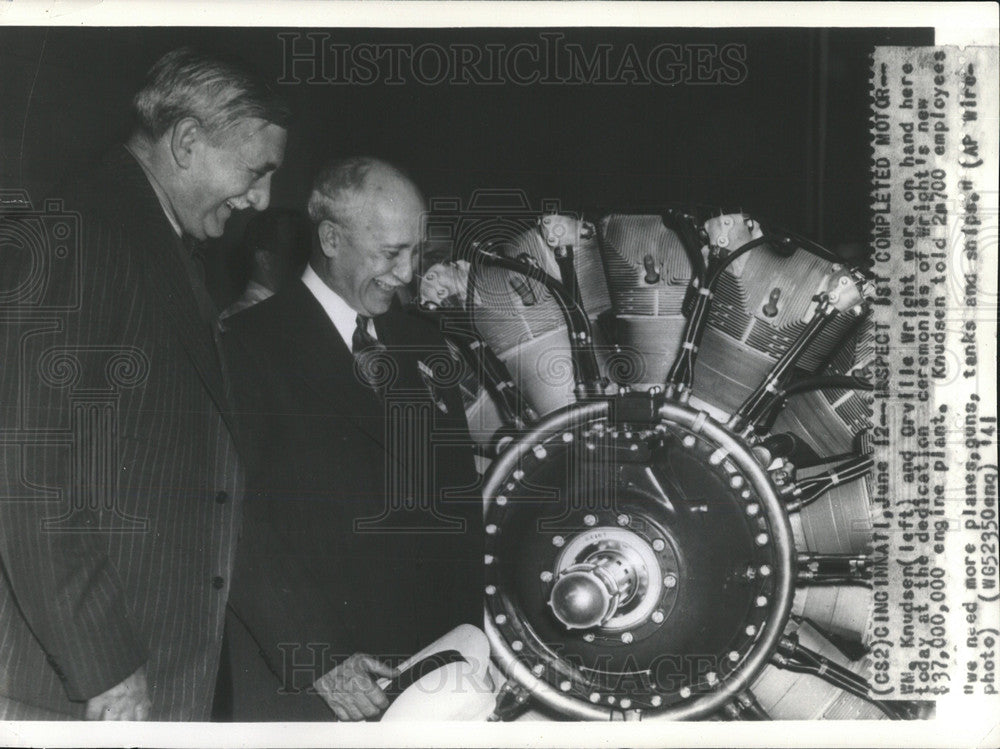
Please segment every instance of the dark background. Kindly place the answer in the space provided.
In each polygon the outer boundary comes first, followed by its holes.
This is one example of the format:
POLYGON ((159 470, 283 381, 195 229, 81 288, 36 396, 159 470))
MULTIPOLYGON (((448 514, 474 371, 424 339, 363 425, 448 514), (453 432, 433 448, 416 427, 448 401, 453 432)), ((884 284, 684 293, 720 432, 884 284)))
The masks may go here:
MULTIPOLYGON (((505 83, 501 85, 427 85, 411 79, 402 85, 279 84, 296 113, 284 166, 274 177, 272 206, 303 208, 313 170, 327 157, 363 153, 388 158, 408 168, 427 196, 467 198, 478 188, 524 190, 534 207, 555 198, 569 211, 597 205, 620 208, 654 206, 668 201, 733 205, 832 247, 866 245, 869 231, 869 58, 873 46, 933 44, 932 29, 558 29, 566 42, 580 44, 589 51, 603 42, 614 46, 613 61, 630 41, 641 52, 661 43, 745 44, 747 77, 737 85, 558 85, 505 83)), ((128 104, 146 69, 162 53, 181 44, 237 53, 275 83, 282 76, 283 46, 276 29, 124 28, 0 28, 0 189, 26 190, 37 206, 65 176, 84 169, 129 132, 128 104)), ((338 43, 541 44, 540 29, 334 29, 330 40, 338 43)), ((213 291, 222 304, 236 294, 220 260, 240 240, 246 218, 241 216, 231 220, 221 244, 213 291)))

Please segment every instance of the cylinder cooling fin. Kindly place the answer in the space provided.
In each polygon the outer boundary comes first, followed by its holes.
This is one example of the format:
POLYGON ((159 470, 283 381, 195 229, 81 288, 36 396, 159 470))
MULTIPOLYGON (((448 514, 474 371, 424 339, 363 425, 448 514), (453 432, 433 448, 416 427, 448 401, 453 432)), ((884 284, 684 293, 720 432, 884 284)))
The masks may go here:
POLYGON ((483 398, 469 404, 480 434, 491 433, 492 464, 485 477, 485 619, 493 656, 516 688, 552 716, 573 719, 779 719, 915 717, 916 705, 877 702, 869 692, 866 654, 871 612, 871 535, 869 423, 872 411, 866 368, 872 354, 868 280, 863 270, 843 264, 829 251, 757 217, 714 207, 675 206, 652 212, 597 211, 590 215, 541 217, 535 225, 491 239, 480 230, 471 244, 457 237, 454 256, 470 263, 465 308, 476 334, 506 372, 505 396, 521 416, 517 424, 484 422, 483 398))

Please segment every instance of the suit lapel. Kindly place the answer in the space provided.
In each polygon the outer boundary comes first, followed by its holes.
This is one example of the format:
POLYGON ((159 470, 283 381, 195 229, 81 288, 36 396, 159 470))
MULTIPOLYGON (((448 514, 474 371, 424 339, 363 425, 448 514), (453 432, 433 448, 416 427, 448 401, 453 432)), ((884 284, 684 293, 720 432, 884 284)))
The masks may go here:
POLYGON ((385 404, 373 390, 361 381, 355 373, 355 359, 321 305, 301 281, 295 280, 287 290, 287 309, 282 311, 289 317, 283 328, 289 332, 291 343, 289 350, 296 361, 293 370, 315 395, 349 418, 362 430, 384 448, 386 444, 386 419, 385 404))
POLYGON ((130 188, 130 196, 135 213, 127 219, 133 222, 135 252, 141 259, 148 290, 161 304, 171 322, 170 328, 174 332, 223 417, 231 433, 235 434, 235 427, 230 404, 225 392, 218 351, 210 328, 199 314, 197 300, 179 256, 180 243, 140 165, 123 148, 121 168, 122 182, 130 188))
POLYGON ((396 396, 412 400, 418 400, 428 398, 432 395, 419 372, 422 361, 428 352, 420 348, 422 341, 411 328, 405 312, 395 303, 393 308, 385 314, 375 319, 375 327, 378 338, 392 353, 398 372, 393 384, 392 389, 396 396))

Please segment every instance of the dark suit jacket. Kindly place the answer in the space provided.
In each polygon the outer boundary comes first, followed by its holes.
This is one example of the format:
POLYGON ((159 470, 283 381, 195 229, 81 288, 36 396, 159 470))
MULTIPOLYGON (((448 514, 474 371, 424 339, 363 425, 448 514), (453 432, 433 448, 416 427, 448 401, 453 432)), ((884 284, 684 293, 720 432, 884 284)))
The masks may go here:
MULTIPOLYGON (((244 528, 231 606, 256 641, 277 679, 264 689, 273 697, 303 689, 349 654, 360 651, 388 659, 409 656, 463 621, 482 625, 482 500, 457 381, 460 371, 434 327, 398 308, 376 319, 377 336, 388 348, 378 366, 386 384, 383 399, 357 377, 354 357, 313 294, 298 280, 277 295, 227 320, 226 347, 238 403, 260 452, 250 473, 244 528)), ((275 719, 333 718, 317 696, 298 699, 320 707, 312 715, 309 707, 259 705, 253 716, 275 719)), ((236 668, 235 681, 248 678, 246 669, 236 668)))
POLYGON ((154 719, 204 720, 210 711, 238 527, 243 486, 217 349, 208 323, 198 313, 194 288, 181 260, 180 243, 138 163, 120 148, 92 176, 61 193, 65 210, 54 204, 5 227, 18 239, 4 245, 0 277, 0 441, 0 717, 82 716, 84 701, 112 687, 145 663, 152 697, 154 719))

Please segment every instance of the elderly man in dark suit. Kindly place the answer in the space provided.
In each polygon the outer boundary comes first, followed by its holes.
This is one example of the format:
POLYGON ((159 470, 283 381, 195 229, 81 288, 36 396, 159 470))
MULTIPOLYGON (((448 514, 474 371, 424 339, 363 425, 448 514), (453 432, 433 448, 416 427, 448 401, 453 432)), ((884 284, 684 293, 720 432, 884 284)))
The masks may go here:
MULTIPOLYGON (((260 651, 268 666, 250 709, 236 714, 247 719, 359 719, 377 716, 388 704, 375 679, 393 675, 386 662, 411 655, 461 623, 482 624, 482 501, 458 384, 460 371, 436 328, 399 306, 396 293, 409 282, 422 231, 423 199, 413 183, 395 167, 373 158, 352 158, 329 165, 316 179, 308 210, 315 229, 313 253, 303 276, 271 298, 227 320, 226 342, 242 409, 262 454, 251 474, 244 535, 233 589, 232 608, 256 644, 242 650, 252 660, 260 651)), ((255 668, 236 652, 238 690, 248 690, 255 668)))
MULTIPOLYGON (((154 65, 133 102, 137 128, 125 147, 115 150, 93 174, 58 195, 79 218, 79 262, 60 265, 60 247, 11 254, 0 263, 4 296, 0 304, 2 350, 0 367, 0 718, 60 717, 98 719, 206 720, 210 716, 237 537, 244 475, 238 453, 213 308, 188 241, 220 236, 233 210, 267 208, 272 173, 282 162, 289 113, 270 90, 236 63, 181 49, 167 54, 154 65)), ((52 234, 66 242, 68 228, 52 234)))

